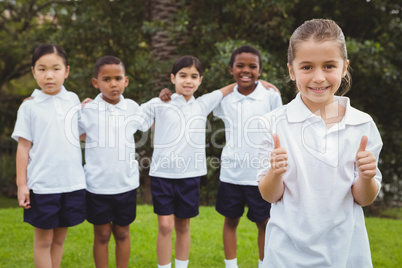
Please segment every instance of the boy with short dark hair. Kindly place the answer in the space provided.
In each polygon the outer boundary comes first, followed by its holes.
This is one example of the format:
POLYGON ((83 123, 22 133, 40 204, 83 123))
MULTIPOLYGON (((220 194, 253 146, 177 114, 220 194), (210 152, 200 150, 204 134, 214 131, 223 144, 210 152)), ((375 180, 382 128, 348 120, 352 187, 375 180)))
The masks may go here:
POLYGON ((223 239, 225 255, 225 264, 227 268, 238 268, 236 255, 237 243, 236 233, 237 227, 246 205, 248 209, 247 217, 256 224, 258 229, 259 267, 261 266, 264 255, 265 227, 270 216, 270 204, 263 199, 258 189, 257 175, 258 149, 260 145, 257 129, 257 122, 263 115, 282 105, 280 94, 272 89, 267 90, 263 85, 273 86, 264 81, 257 81, 262 71, 262 62, 260 52, 251 46, 243 46, 233 51, 230 61, 230 72, 233 76, 237 84, 232 93, 222 100, 219 106, 213 110, 214 115, 222 119, 225 125, 226 144, 222 151, 221 160, 220 180, 216 204, 216 210, 225 217, 223 232, 223 239))
POLYGON ((112 56, 104 56, 97 60, 95 67, 95 75, 92 81, 93 86, 100 90, 100 94, 91 102, 87 103, 82 110, 80 124, 80 132, 86 134, 85 157, 86 163, 84 167, 87 185, 87 221, 94 225, 94 235, 93 254, 96 267, 108 267, 108 245, 112 232, 116 243, 116 267, 128 267, 130 252, 130 224, 136 219, 136 190, 139 186, 139 176, 138 163, 135 159, 135 143, 133 135, 137 130, 138 114, 139 105, 134 101, 123 97, 123 93, 129 82, 124 65, 119 58, 112 56))

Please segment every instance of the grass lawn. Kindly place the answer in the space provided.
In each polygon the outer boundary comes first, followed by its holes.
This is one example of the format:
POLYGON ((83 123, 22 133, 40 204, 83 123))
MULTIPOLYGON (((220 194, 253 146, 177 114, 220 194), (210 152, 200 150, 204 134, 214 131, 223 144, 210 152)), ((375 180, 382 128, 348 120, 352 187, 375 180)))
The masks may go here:
MULTIPOLYGON (((224 267, 224 257, 222 241, 222 235, 223 217, 217 213, 213 207, 200 207, 200 215, 191 220, 191 236, 192 236, 189 267, 224 267)), ((0 209, 0 266, 10 268, 33 267, 33 255, 32 251, 33 235, 33 227, 28 224, 22 222, 22 209, 17 208, 0 209)), ((402 245, 402 220, 367 218, 366 223, 370 239, 374 267, 402 267, 402 257, 401 253, 402 245)), ((137 210, 137 218, 131 226, 131 241, 132 245, 131 252, 130 267, 156 267, 157 260, 155 247, 157 231, 157 219, 150 205, 138 205, 137 210)), ((92 256, 92 243, 93 239, 92 226, 88 222, 69 229, 67 237, 61 266, 75 268, 94 267, 92 256)), ((238 231, 238 260, 240 268, 257 267, 258 257, 256 239, 257 227, 243 216, 238 231)), ((114 267, 114 244, 113 239, 109 245, 110 267, 114 267)))

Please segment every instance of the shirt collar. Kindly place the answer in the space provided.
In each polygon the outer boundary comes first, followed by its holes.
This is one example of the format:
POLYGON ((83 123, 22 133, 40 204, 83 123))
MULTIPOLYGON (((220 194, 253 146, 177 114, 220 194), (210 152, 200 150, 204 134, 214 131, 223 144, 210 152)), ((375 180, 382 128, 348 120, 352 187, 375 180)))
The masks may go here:
POLYGON ((41 102, 46 100, 51 97, 57 97, 66 100, 70 100, 69 95, 67 91, 64 86, 62 86, 60 92, 55 95, 51 95, 44 93, 43 92, 41 89, 35 89, 33 93, 31 95, 36 102, 41 102))
MULTIPOLYGON (((354 108, 350 104, 350 99, 347 97, 335 96, 335 100, 342 106, 346 107, 345 115, 340 124, 356 125, 364 123, 371 121, 371 117, 367 114, 360 111, 354 108)), ((302 101, 300 93, 298 93, 295 99, 292 100, 287 106, 287 115, 289 122, 301 122, 305 120, 310 117, 316 117, 307 107, 302 101)))
POLYGON ((94 100, 95 103, 96 101, 99 105, 99 110, 103 111, 110 106, 110 108, 114 107, 119 109, 122 110, 127 110, 127 105, 126 100, 125 100, 123 95, 120 95, 120 99, 118 103, 114 105, 107 102, 103 100, 102 95, 102 93, 99 93, 94 100))
POLYGON ((176 93, 175 93, 171 95, 171 99, 172 101, 177 103, 180 104, 189 104, 195 101, 195 97, 193 96, 191 96, 191 97, 187 102, 183 95, 180 95, 176 93))
POLYGON ((246 98, 250 98, 257 101, 262 101, 264 96, 264 91, 268 90, 258 81, 257 80, 257 85, 253 92, 248 95, 245 95, 241 94, 238 90, 238 85, 235 85, 233 92, 232 102, 238 102, 246 98))

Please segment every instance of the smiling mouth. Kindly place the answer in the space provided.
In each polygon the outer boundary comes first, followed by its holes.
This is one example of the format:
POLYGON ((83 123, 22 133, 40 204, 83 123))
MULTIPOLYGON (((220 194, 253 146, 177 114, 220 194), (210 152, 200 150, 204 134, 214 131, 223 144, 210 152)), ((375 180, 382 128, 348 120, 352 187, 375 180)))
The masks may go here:
POLYGON ((328 86, 326 87, 307 87, 311 90, 317 92, 321 92, 325 91, 331 87, 328 86))

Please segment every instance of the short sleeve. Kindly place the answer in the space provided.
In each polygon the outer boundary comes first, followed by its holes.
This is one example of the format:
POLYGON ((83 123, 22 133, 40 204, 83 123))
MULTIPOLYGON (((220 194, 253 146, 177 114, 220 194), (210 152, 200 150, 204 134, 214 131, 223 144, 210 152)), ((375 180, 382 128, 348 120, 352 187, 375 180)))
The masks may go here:
POLYGON ((271 151, 274 149, 274 145, 272 136, 273 134, 271 131, 270 124, 267 116, 265 116, 261 118, 263 119, 258 121, 259 138, 261 142, 261 145, 258 150, 259 167, 257 173, 257 181, 258 181, 266 175, 270 167, 270 163, 269 159, 271 151))
POLYGON ((222 103, 220 103, 213 111, 213 115, 217 117, 221 117, 223 114, 223 110, 222 103))
POLYGON ((84 122, 85 116, 85 111, 85 107, 79 111, 78 114, 78 123, 79 133, 80 137, 81 135, 86 133, 86 130, 84 122))
POLYGON ((203 114, 206 115, 207 115, 219 105, 223 97, 223 95, 221 91, 219 90, 215 90, 215 91, 205 94, 195 100, 198 102, 199 102, 203 110, 203 114))
POLYGON ((271 108, 271 112, 272 111, 281 106, 282 106, 282 100, 280 95, 276 92, 274 92, 274 94, 272 96, 271 108))
POLYGON ((156 108, 160 106, 164 104, 160 103, 156 103, 159 101, 159 98, 154 98, 149 101, 140 105, 137 111, 136 116, 139 120, 136 120, 137 125, 136 128, 141 131, 144 132, 150 129, 154 122, 155 118, 155 116, 156 108))
POLYGON ((29 100, 23 103, 22 103, 19 109, 17 114, 17 118, 14 130, 11 136, 12 138, 18 142, 19 138, 20 137, 32 142, 33 140, 31 129, 30 110, 31 105, 30 104, 34 101, 29 100))

